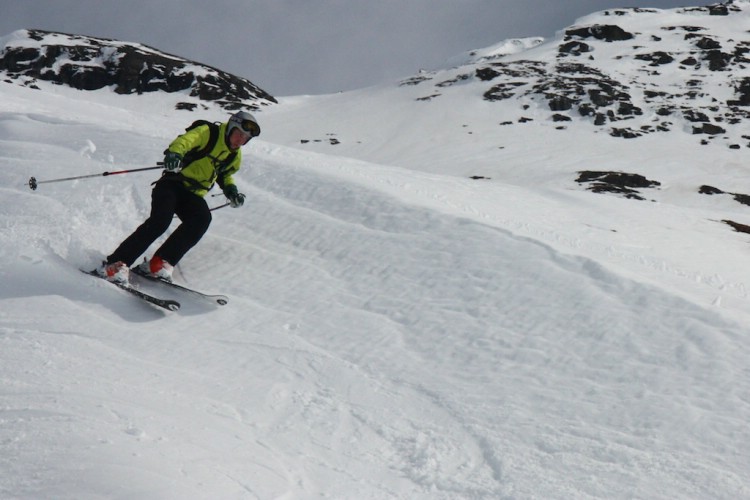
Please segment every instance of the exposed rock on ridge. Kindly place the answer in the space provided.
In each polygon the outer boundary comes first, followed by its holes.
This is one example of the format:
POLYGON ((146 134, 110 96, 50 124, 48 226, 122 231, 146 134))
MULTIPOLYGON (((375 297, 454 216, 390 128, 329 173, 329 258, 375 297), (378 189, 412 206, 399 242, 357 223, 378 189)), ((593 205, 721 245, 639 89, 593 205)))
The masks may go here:
POLYGON ((192 109, 198 106, 198 101, 212 101, 227 110, 256 109, 277 102, 275 98, 249 81, 220 70, 164 53, 143 45, 125 43, 107 39, 34 30, 22 30, 14 33, 5 47, 0 48, 0 75, 4 80, 35 88, 38 79, 83 90, 96 90, 108 87, 120 94, 140 94, 150 92, 182 92, 194 98, 177 104, 179 109, 192 109))
POLYGON ((750 145, 737 127, 750 117, 750 43, 747 39, 747 23, 750 19, 750 3, 746 0, 730 0, 723 3, 709 6, 667 10, 645 9, 621 9, 609 10, 582 18, 581 24, 567 28, 560 39, 532 52, 515 53, 492 61, 477 60, 451 70, 428 73, 403 81, 402 85, 433 86, 419 100, 439 99, 452 85, 480 84, 484 100, 518 105, 521 110, 547 111, 551 122, 588 121, 614 137, 635 138, 648 134, 680 130, 696 135, 704 143, 718 139, 734 149, 750 145))

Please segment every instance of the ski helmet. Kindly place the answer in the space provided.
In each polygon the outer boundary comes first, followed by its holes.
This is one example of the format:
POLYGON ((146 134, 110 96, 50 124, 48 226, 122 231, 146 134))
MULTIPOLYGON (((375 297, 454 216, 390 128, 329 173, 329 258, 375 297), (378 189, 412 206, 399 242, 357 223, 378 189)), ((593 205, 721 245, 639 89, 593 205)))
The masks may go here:
POLYGON ((252 138, 260 135, 260 127, 253 115, 245 111, 239 111, 231 116, 228 122, 226 133, 226 137, 228 138, 234 128, 239 128, 242 132, 242 133, 252 138))

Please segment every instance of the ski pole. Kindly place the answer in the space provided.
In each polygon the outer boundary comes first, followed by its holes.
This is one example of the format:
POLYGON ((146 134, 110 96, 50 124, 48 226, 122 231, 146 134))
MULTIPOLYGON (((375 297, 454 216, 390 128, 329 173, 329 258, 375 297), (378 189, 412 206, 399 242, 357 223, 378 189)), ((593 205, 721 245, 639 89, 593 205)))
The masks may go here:
POLYGON ((130 173, 143 171, 161 169, 163 168, 163 164, 159 161, 158 166, 133 169, 108 172, 79 176, 47 180, 38 181, 35 177, 31 177, 28 184, 32 191, 37 189, 38 184, 50 183, 68 181, 97 177, 104 177, 114 175, 130 173))
POLYGON ((228 206, 232 203, 227 203, 211 208, 210 211, 214 211, 228 206))
MULTIPOLYGON (((228 202, 210 209, 211 211, 220 209, 231 205, 231 202, 228 202)), ((223 193, 218 193, 214 194, 209 195, 212 197, 225 196, 223 193)))
MULTIPOLYGON (((230 203, 226 203, 209 209, 209 211, 214 211, 225 207, 230 206, 230 203)), ((173 215, 173 219, 179 217, 176 215, 177 214, 173 215)))

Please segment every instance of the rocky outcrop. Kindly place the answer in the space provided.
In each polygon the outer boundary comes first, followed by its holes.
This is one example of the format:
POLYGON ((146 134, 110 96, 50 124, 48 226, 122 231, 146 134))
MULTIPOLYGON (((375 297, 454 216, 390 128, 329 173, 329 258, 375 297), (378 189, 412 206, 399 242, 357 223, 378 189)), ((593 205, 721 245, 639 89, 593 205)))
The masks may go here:
POLYGON ((523 111, 532 108, 547 112, 550 123, 588 121, 614 137, 633 139, 649 134, 677 131, 693 134, 703 143, 722 141, 730 148, 750 147, 737 127, 730 133, 731 128, 750 118, 750 46, 741 16, 750 16, 750 2, 729 0, 720 4, 663 11, 652 9, 618 9, 605 11, 585 18, 586 24, 569 27, 559 41, 529 55, 522 53, 489 60, 481 59, 452 70, 420 75, 401 83, 407 85, 432 86, 425 101, 439 98, 452 86, 479 85, 485 101, 510 103, 523 111))
POLYGON ((579 171, 579 177, 575 180, 580 184, 588 184, 587 190, 597 193, 610 193, 619 194, 629 199, 646 200, 639 189, 654 188, 660 186, 660 182, 648 179, 640 174, 608 171, 579 171))
MULTIPOLYGON (((46 81, 88 91, 110 88, 118 94, 141 94, 149 92, 184 92, 200 101, 210 101, 227 110, 249 109, 253 110, 277 102, 275 98, 246 79, 238 77, 218 69, 170 55, 144 45, 119 42, 114 40, 36 30, 23 30, 15 33, 0 53, 0 75, 4 80, 34 87, 37 81, 46 81)), ((197 106, 196 102, 186 102, 176 104, 179 109, 192 109, 197 106)))

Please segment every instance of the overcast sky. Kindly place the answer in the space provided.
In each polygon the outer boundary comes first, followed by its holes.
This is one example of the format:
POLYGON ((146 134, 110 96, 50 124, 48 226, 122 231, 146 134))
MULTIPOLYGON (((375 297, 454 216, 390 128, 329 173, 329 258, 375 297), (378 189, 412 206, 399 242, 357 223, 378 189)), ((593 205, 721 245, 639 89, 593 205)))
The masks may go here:
POLYGON ((609 8, 631 6, 665 8, 714 4, 719 1, 691 0, 210 0, 0 0, 0 37, 25 27, 96 36, 146 44, 163 51, 210 65, 248 79, 274 96, 330 93, 364 87, 410 76, 418 70, 441 68, 446 60, 469 50, 487 47, 508 38, 539 36, 549 38, 584 15, 609 8))

